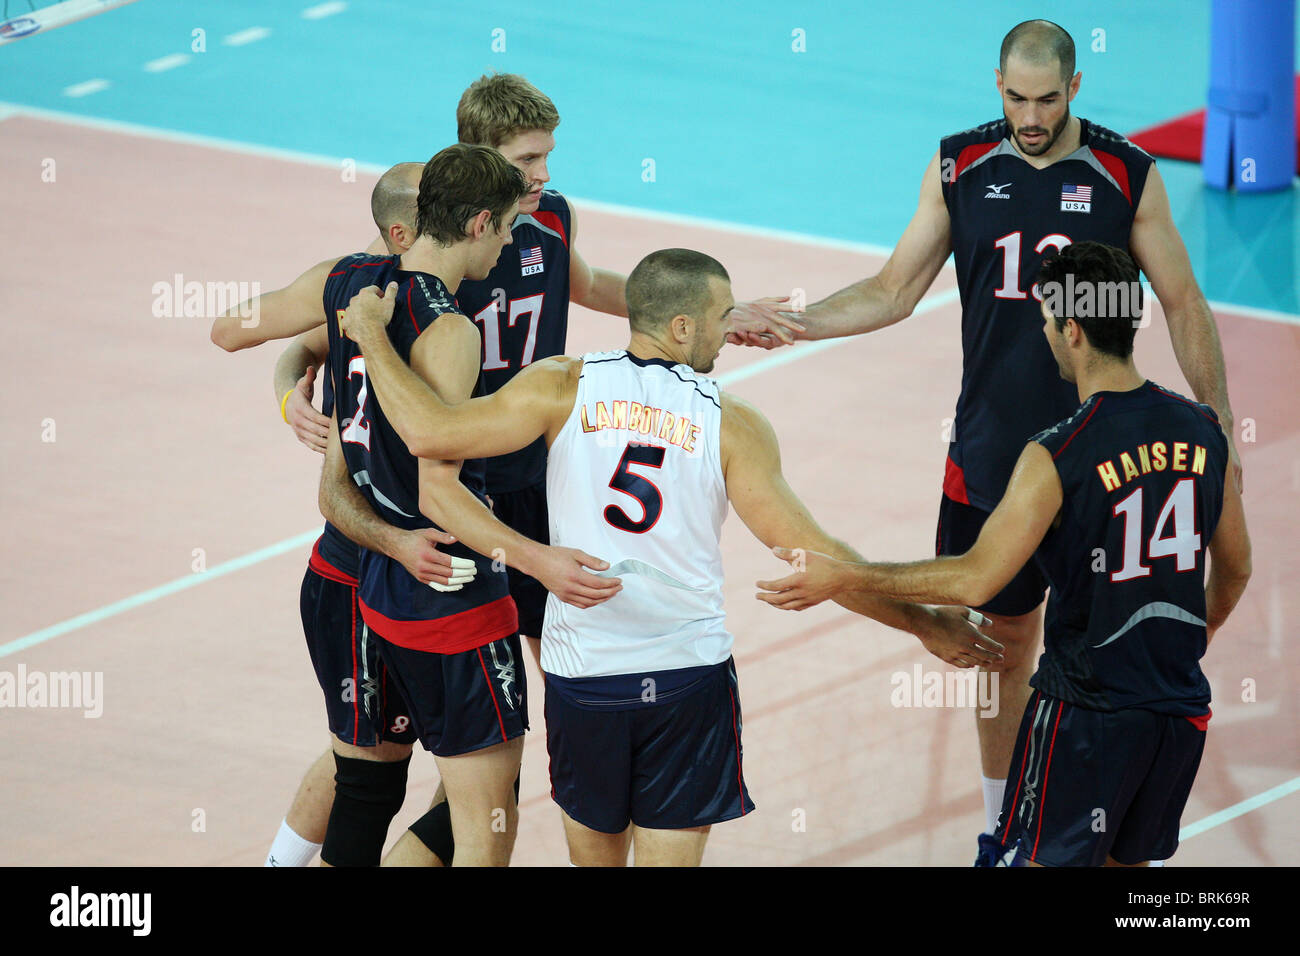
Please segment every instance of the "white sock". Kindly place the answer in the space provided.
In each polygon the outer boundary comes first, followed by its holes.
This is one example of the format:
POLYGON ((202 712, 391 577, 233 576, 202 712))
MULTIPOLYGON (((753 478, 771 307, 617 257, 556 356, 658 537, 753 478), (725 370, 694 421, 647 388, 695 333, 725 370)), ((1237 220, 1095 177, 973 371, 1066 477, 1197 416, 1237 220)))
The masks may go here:
POLYGON ((1161 860, 1153 860, 1148 862, 1148 867, 1164 867, 1167 861, 1161 860))
POLYGON ((991 835, 995 832, 1002 807, 1006 783, 1005 779, 996 780, 981 776, 986 824, 985 832, 991 835))
POLYGON ((281 825, 271 848, 264 866, 269 867, 307 867, 323 845, 305 840, 294 831, 285 820, 281 825))

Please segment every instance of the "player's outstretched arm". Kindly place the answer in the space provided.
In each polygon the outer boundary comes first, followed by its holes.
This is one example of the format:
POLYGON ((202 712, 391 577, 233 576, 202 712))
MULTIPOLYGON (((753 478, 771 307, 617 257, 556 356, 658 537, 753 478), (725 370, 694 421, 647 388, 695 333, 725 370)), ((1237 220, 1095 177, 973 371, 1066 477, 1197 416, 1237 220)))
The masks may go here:
MULTIPOLYGON (((381 298, 375 286, 366 287, 353 298, 342 321, 342 332, 359 345, 366 360, 366 374, 388 420, 417 457, 445 460, 498 456, 523 448, 543 434, 551 441, 571 409, 576 391, 576 370, 580 362, 562 356, 536 361, 496 393, 452 406, 398 357, 385 330, 393 311, 396 283, 391 283, 381 298)), ((449 347, 464 356, 471 343, 476 351, 481 347, 476 326, 462 316, 463 321, 443 323, 439 337, 449 335, 449 347)))
MULTIPOLYGON (((844 561, 860 560, 860 556, 847 545, 823 531, 783 478, 776 435, 763 415, 747 402, 723 393, 722 462, 728 496, 735 511, 758 539, 771 548, 783 544, 831 555, 844 561)), ((1002 646, 979 632, 959 614, 859 592, 846 591, 828 596, 845 608, 919 637, 931 652, 959 666, 1000 661, 1002 646)))
POLYGON ((326 327, 322 326, 297 336, 283 352, 277 361, 273 375, 276 399, 284 421, 291 427, 299 441, 312 450, 325 454, 330 420, 313 406, 315 377, 328 355, 328 333, 326 327))
MULTIPOLYGON (((597 577, 585 569, 607 570, 608 562, 574 549, 547 546, 526 537, 501 522, 459 479, 462 461, 419 459, 420 511, 478 553, 500 561, 540 581, 549 591, 567 603, 583 609, 605 601, 622 590, 619 579, 597 577)), ((419 336, 411 351, 412 370, 429 385, 436 398, 453 403, 467 401, 479 377, 481 346, 477 327, 460 314, 443 314, 419 336)), ((388 408, 382 396, 378 400, 388 417, 388 408)))
POLYGON ((211 342, 230 352, 257 346, 272 339, 290 338, 322 324, 325 320, 322 302, 325 283, 332 268, 343 256, 320 263, 305 272, 287 287, 253 297, 214 320, 211 332, 211 342))
POLYGON ((985 603, 1005 587, 1031 556, 1059 512, 1063 498, 1059 477, 1047 448, 1031 441, 1021 454, 1002 500, 984 525, 976 544, 965 554, 903 564, 844 561, 822 554, 806 553, 796 556, 786 547, 779 556, 793 562, 797 556, 802 566, 794 575, 759 585, 770 592, 759 597, 775 606, 799 610, 846 591, 863 591, 900 599, 940 604, 977 606, 985 603))
POLYGON ((1224 484, 1223 503, 1220 518, 1209 546, 1211 561, 1206 590, 1207 613, 1206 617, 1207 639, 1211 639, 1227 618, 1243 594, 1252 572, 1251 545, 1247 529, 1241 494, 1231 480, 1232 467, 1230 463, 1224 484))
POLYGON ((1159 172, 1153 164, 1136 213, 1130 236, 1131 251, 1138 264, 1147 275, 1165 313, 1173 348, 1180 368, 1198 400, 1214 408, 1229 442, 1234 483, 1240 492, 1242 486, 1242 465, 1234 440, 1234 419, 1228 396, 1225 366, 1215 318, 1195 279, 1187 252, 1174 224, 1166 190, 1159 172))
POLYGON ((570 202, 569 206, 570 220, 569 239, 570 261, 569 276, 571 300, 584 307, 616 316, 627 317, 626 290, 627 275, 590 266, 581 255, 577 246, 577 214, 570 202))
POLYGON ((349 476, 339 440, 336 419, 331 419, 319 493, 319 504, 322 514, 351 540, 376 553, 386 554, 403 565, 419 581, 457 590, 476 575, 476 565, 467 559, 453 557, 437 550, 436 544, 450 544, 456 540, 453 535, 434 529, 407 531, 388 524, 375 513, 349 476))
MULTIPOLYGON (((924 173, 917 211, 885 265, 878 274, 847 287, 791 316, 803 328, 795 336, 801 340, 823 339, 870 332, 898 322, 910 315, 938 274, 951 251, 951 222, 942 194, 940 157, 937 151, 924 173)), ((789 335, 768 320, 758 302, 738 304, 731 314, 733 327, 743 331, 744 344, 770 348, 785 342, 789 335)))

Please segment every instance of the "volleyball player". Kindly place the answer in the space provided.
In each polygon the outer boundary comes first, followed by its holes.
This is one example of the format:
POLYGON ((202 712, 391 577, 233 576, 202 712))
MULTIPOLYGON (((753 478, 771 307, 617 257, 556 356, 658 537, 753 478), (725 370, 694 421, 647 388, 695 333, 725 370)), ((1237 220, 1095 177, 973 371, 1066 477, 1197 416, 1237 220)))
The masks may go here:
MULTIPOLYGON (((1016 25, 1003 39, 996 79, 1004 117, 943 139, 923 176, 918 210, 881 272, 815 303, 793 321, 774 317, 769 306, 740 309, 751 322, 767 321, 766 332, 741 336, 748 344, 770 345, 793 338, 818 339, 875 331, 909 316, 950 255, 954 254, 962 304, 963 374, 945 472, 936 536, 939 555, 968 551, 1005 489, 1023 442, 1073 410, 1076 396, 1060 378, 1038 328, 1039 301, 1030 281, 1044 257, 1076 241, 1093 240, 1130 250, 1162 303, 1178 363, 1198 399, 1213 407, 1230 438, 1233 423, 1217 329, 1172 219, 1165 187, 1149 156, 1118 134, 1071 114, 1069 105, 1081 87, 1072 38, 1057 24, 1037 19, 1016 25)), ((997 847, 991 836, 1003 797, 1008 767, 1042 625, 1044 578, 1031 563, 978 608, 993 619, 1006 651, 998 684, 999 708, 991 719, 977 719, 986 821, 976 865, 992 865, 997 847)), ((1234 481, 1240 489, 1240 463, 1229 439, 1234 481)))
POLYGON ((761 583, 763 601, 796 610, 848 591, 912 600, 980 604, 999 591, 1034 557, 1051 586, 1043 654, 1029 684, 1036 690, 1023 711, 996 838, 998 857, 1010 848, 1039 866, 1140 865, 1170 857, 1178 845, 1179 821, 1201 758, 1210 712, 1210 687, 1198 662, 1244 591, 1251 572, 1250 543, 1225 436, 1211 407, 1194 403, 1144 378, 1133 364, 1132 345, 1141 314, 1137 266, 1125 252, 1096 242, 1070 244, 1044 263, 1038 275, 1042 332, 1063 380, 1073 384, 1082 403, 1072 415, 1032 437, 1017 460, 1008 488, 968 552, 909 564, 860 564, 804 553, 804 569, 782 580, 761 583))

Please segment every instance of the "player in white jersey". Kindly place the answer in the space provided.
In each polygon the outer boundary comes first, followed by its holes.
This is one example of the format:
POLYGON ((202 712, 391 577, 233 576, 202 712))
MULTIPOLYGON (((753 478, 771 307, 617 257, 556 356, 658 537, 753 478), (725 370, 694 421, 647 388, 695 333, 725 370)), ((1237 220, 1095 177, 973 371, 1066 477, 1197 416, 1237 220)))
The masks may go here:
MULTIPOLYGON (((734 303, 726 270, 712 258, 689 249, 652 252, 631 273, 627 286, 631 338, 625 351, 538 360, 493 395, 448 407, 394 352, 385 331, 396 290, 365 289, 353 299, 342 325, 366 356, 366 375, 389 420, 415 455, 437 459, 503 454, 544 436, 550 450, 547 489, 552 541, 606 555, 624 590, 602 606, 571 608, 549 603, 541 643, 553 795, 563 810, 571 861, 578 865, 624 865, 633 839, 637 864, 698 865, 710 826, 751 811, 741 769, 740 704, 722 605, 719 534, 729 501, 752 532, 769 547, 791 539, 806 548, 847 556, 853 551, 821 530, 782 478, 776 437, 762 413, 705 378, 729 332, 728 314, 734 303)), ((916 634, 931 652, 961 667, 1000 660, 1001 647, 967 623, 966 612, 852 595, 843 606, 916 634)))

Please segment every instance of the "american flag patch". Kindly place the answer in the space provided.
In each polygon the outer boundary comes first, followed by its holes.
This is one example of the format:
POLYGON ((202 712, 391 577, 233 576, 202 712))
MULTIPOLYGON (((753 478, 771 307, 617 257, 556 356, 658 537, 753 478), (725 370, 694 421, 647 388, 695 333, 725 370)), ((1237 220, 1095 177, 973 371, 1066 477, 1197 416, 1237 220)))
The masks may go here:
POLYGON ((1060 210, 1090 213, 1092 193, 1092 186, 1065 184, 1062 186, 1060 210))
POLYGON ((521 247, 520 251, 521 275, 532 275, 543 271, 542 247, 540 245, 531 247, 521 247))

